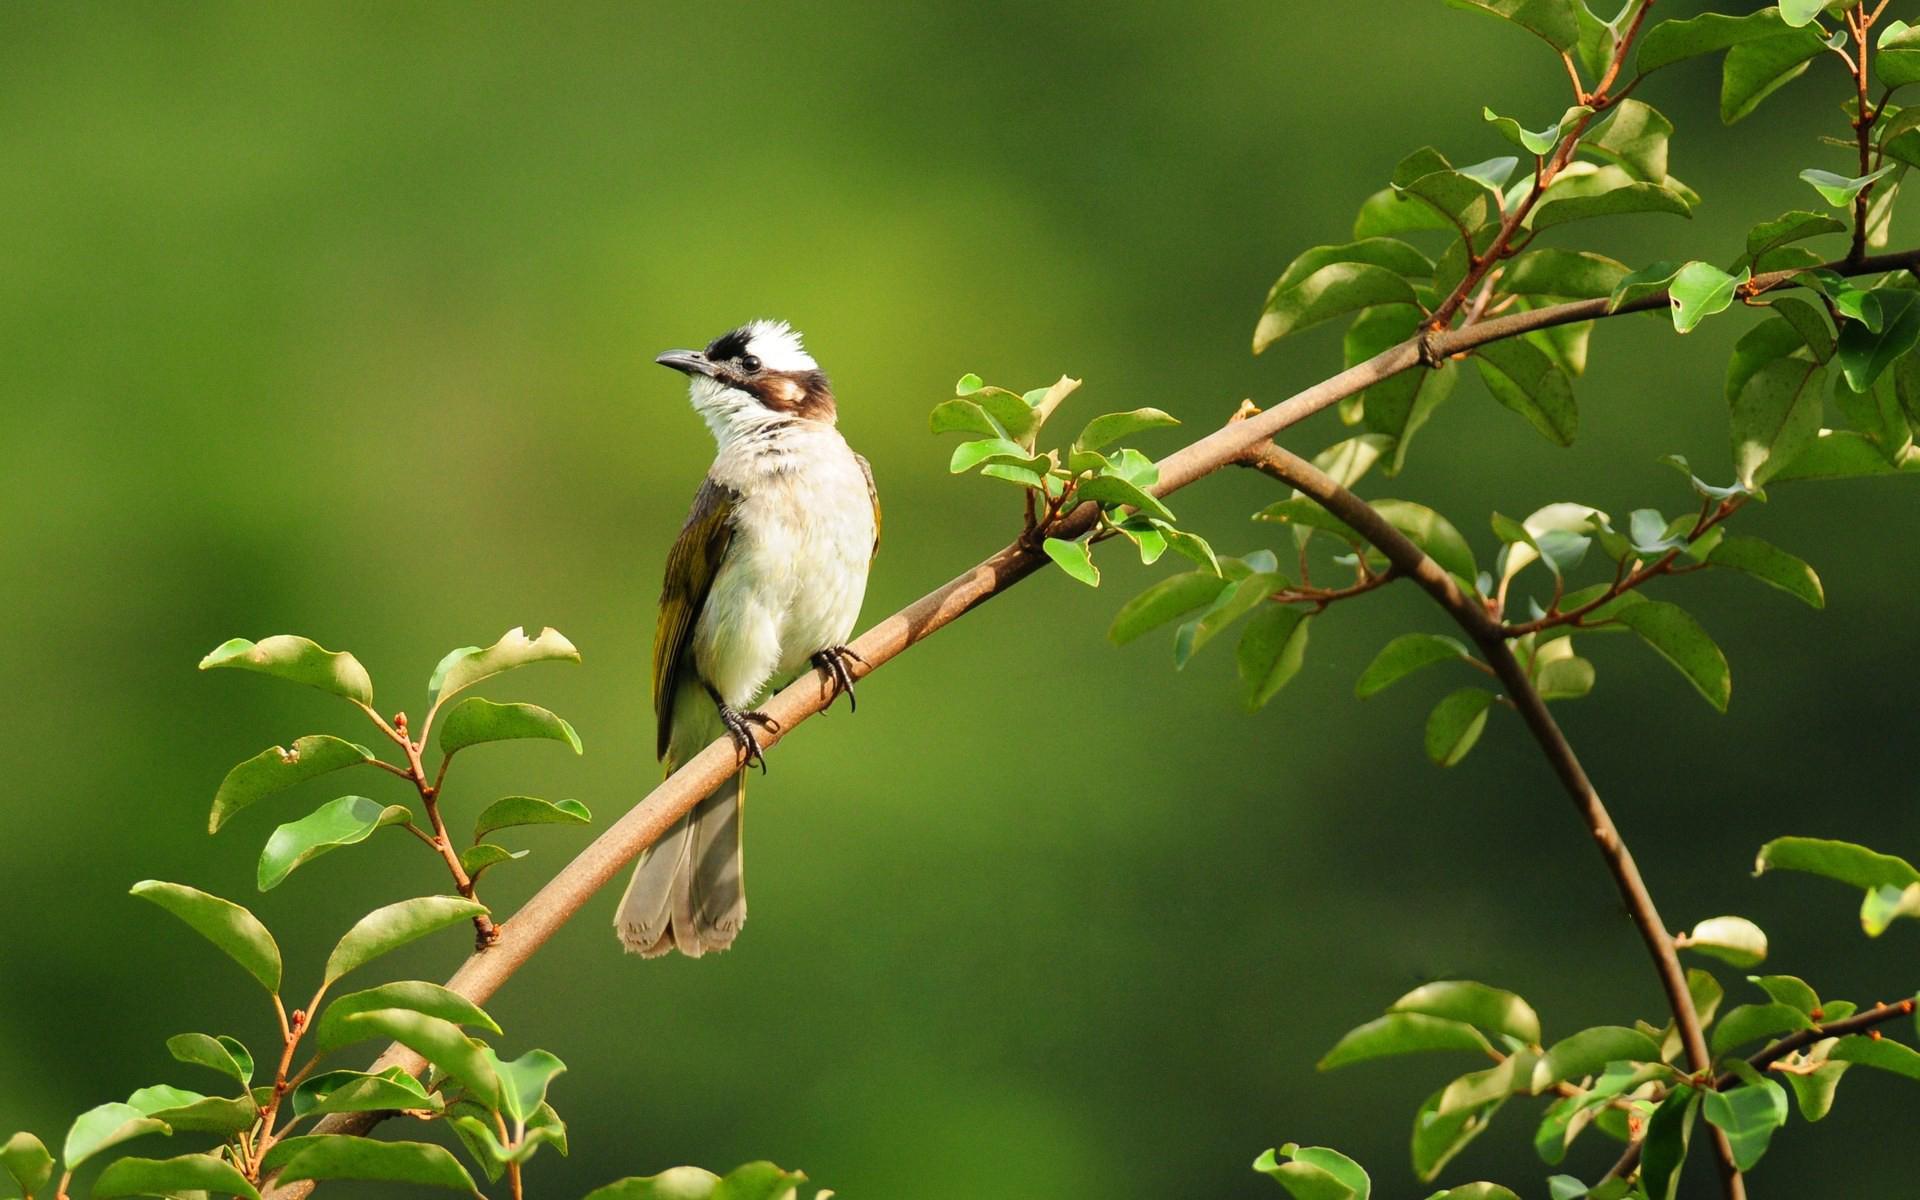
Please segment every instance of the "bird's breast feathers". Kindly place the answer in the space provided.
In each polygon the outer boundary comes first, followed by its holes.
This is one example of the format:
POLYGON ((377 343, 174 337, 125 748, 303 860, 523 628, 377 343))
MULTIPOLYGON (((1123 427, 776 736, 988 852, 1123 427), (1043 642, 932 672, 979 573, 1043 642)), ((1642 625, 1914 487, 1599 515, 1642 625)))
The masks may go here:
POLYGON ((728 447, 715 462, 711 476, 738 496, 730 519, 735 533, 694 632, 694 655, 701 676, 736 707, 748 705, 771 680, 797 672, 815 651, 846 642, 859 615, 876 534, 874 510, 865 469, 834 428, 815 422, 797 422, 775 442, 728 447))

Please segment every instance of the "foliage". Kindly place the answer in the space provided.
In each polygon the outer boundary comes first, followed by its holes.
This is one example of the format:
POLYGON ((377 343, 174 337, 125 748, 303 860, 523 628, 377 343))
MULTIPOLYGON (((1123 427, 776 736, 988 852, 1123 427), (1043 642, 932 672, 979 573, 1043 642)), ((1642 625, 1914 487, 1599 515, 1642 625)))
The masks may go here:
MULTIPOLYGON (((1732 571, 1820 609, 1826 590, 1809 563, 1728 523, 1790 483, 1920 472, 1920 287, 1910 255, 1870 258, 1888 239, 1893 203, 1909 165, 1920 164, 1920 112, 1887 102, 1896 89, 1920 80, 1920 33, 1873 5, 1802 0, 1747 13, 1650 22, 1646 0, 1625 0, 1604 18, 1585 0, 1448 0, 1518 25, 1558 53, 1573 93, 1559 114, 1483 115, 1503 154, 1464 166, 1432 146, 1409 153, 1359 209, 1349 240, 1310 247, 1280 271, 1253 331, 1254 353, 1321 323, 1346 321, 1340 418, 1358 429, 1303 462, 1276 448, 1242 458, 1293 488, 1251 516, 1288 531, 1287 555, 1262 547, 1161 579, 1121 606, 1108 632, 1121 645, 1170 625, 1176 668, 1235 626, 1246 706, 1266 705, 1301 668, 1309 626, 1333 606, 1412 574, 1470 637, 1413 631, 1392 639, 1361 672, 1354 691, 1364 699, 1415 675, 1478 671, 1491 686, 1448 686, 1425 722, 1424 749, 1443 768, 1465 760, 1500 707, 1521 713, 1556 765, 1581 773, 1542 704, 1581 698, 1595 687, 1597 634, 1631 633, 1722 714, 1732 704, 1732 668, 1703 622, 1650 586, 1702 570, 1732 571), (1581 425, 1574 391, 1600 318, 1662 307, 1679 335, 1743 309, 1757 318, 1735 344, 1725 375, 1730 480, 1711 483, 1675 454, 1676 495, 1615 517, 1586 501, 1556 501, 1518 520, 1493 512, 1485 525, 1456 521, 1416 501, 1354 496, 1373 471, 1396 476, 1470 359, 1489 396, 1558 447, 1573 443, 1581 425), (1589 221, 1636 214, 1690 215, 1701 197, 1668 172, 1673 123, 1639 95, 1647 75, 1694 58, 1721 55, 1721 118, 1737 123, 1830 53, 1850 75, 1848 170, 1801 170, 1822 207, 1757 222, 1727 267, 1705 260, 1631 265, 1561 241, 1589 221), (1845 254, 1829 262, 1806 243, 1848 234, 1845 254), (1470 528, 1491 529, 1493 557, 1483 569, 1470 528)), ((1548 1179, 1554 1200, 1669 1197, 1703 1120, 1733 1197, 1790 1116, 1789 1087, 1809 1122, 1831 1112, 1841 1072, 1860 1064, 1920 1079, 1920 1052, 1882 1037, 1881 1024, 1914 1011, 1914 1001, 1860 1008, 1788 975, 1747 975, 1756 998, 1721 1009, 1726 985, 1704 967, 1679 968, 1676 950, 1754 970, 1768 957, 1766 934, 1741 916, 1708 917, 1682 935, 1664 935, 1622 849, 1614 872, 1672 986, 1670 1019, 1593 1027, 1547 1041, 1532 1006, 1517 995, 1470 980, 1428 983, 1347 1034, 1320 1061, 1321 1070, 1402 1054, 1466 1052, 1479 1064, 1439 1086, 1413 1118, 1412 1171, 1429 1182, 1512 1101, 1537 1101, 1535 1149, 1556 1168, 1589 1129, 1626 1147, 1603 1174, 1548 1179)), ((1055 393, 991 393, 1011 424, 964 400, 984 390, 974 375, 935 410, 934 427, 988 435, 954 453, 955 472, 975 465, 1027 488, 1027 535, 1076 580, 1098 586, 1088 548, 1113 534, 1173 530, 1148 466, 1126 472, 1140 495, 1092 490, 1108 461, 1035 453, 1028 412, 1050 411, 1055 393), (1092 518, 1073 512, 1078 498, 1100 502, 1092 518)), ((1905 860, 1846 843, 1785 836, 1762 847, 1756 869, 1818 873, 1862 892, 1861 925, 1870 936, 1920 912, 1920 874, 1905 860)), ((1367 1171, 1335 1150, 1289 1144, 1254 1163, 1297 1200, 1367 1200, 1367 1171)), ((1436 1199, 1516 1195, 1484 1181, 1451 1186, 1436 1199)))
MULTIPOLYGON (((532 639, 516 628, 490 646, 455 649, 431 673, 428 716, 413 730, 403 712, 387 721, 372 709, 372 677, 353 655, 292 636, 228 641, 201 661, 202 668, 237 667, 330 691, 355 705, 400 752, 399 765, 332 735, 314 733, 234 766, 216 792, 208 830, 307 781, 351 767, 370 766, 407 780, 420 807, 343 795, 272 831, 258 862, 259 889, 276 888, 311 859, 364 842, 385 827, 404 829, 427 846, 457 894, 421 896, 376 908, 351 926, 328 953, 308 1000, 289 1011, 281 949, 268 928, 243 906, 184 884, 146 880, 131 891, 186 923, 269 994, 275 1046, 259 1059, 233 1034, 185 1033, 166 1040, 172 1058, 222 1078, 213 1095, 158 1083, 78 1115, 55 1154, 32 1133, 16 1133, 0 1147, 0 1169, 15 1195, 66 1200, 78 1169, 152 1136, 198 1141, 193 1151, 165 1158, 113 1157, 92 1181, 92 1196, 221 1195, 257 1200, 271 1182, 366 1180, 479 1194, 471 1167, 521 1196, 523 1168, 545 1147, 567 1154, 567 1128, 548 1096, 566 1064, 539 1048, 505 1059, 494 1048, 502 1029, 479 1005, 439 984, 404 979, 341 994, 335 984, 408 942, 471 922, 483 947, 499 936, 476 887, 483 869, 523 856, 481 839, 502 830, 533 824, 587 824, 592 816, 581 802, 510 795, 487 806, 478 816, 471 846, 458 850, 442 819, 443 787, 454 754, 483 742, 531 737, 561 740, 578 753, 582 745, 571 725, 543 708, 466 698, 449 711, 440 736, 441 762, 430 778, 422 762, 439 709, 457 693, 509 669, 540 661, 580 661, 572 644, 549 628, 532 639), (374 1140, 324 1120, 393 1113, 447 1126, 471 1165, 431 1142, 374 1140), (424 1067, 363 1071, 330 1064, 339 1051, 363 1052, 369 1042, 392 1043, 415 1054, 424 1067)), ((771 1200, 794 1197, 804 1176, 759 1162, 721 1179, 692 1168, 611 1184, 594 1195, 748 1197, 771 1200)))

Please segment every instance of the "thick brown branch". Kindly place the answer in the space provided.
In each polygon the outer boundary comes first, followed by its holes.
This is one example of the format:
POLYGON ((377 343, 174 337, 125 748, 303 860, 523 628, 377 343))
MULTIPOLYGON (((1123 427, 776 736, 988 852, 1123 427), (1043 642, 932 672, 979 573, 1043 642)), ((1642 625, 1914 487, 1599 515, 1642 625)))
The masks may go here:
MULTIPOLYGON (((1249 450, 1244 461, 1310 496, 1382 552, 1395 569, 1418 582, 1479 646, 1582 818, 1602 856, 1655 965, 1691 1070, 1696 1074, 1710 1071, 1713 1061, 1675 947, 1630 852, 1567 739, 1509 647, 1506 632, 1477 597, 1469 596, 1452 576, 1366 502, 1307 461, 1269 442, 1249 450)), ((1724 1163, 1723 1182, 1730 1198, 1745 1194, 1723 1131, 1713 1130, 1724 1163)))
MULTIPOLYGON (((479 1004, 489 998, 598 890, 738 768, 741 762, 729 738, 720 738, 683 765, 592 842, 502 926, 496 944, 474 954, 447 983, 451 989, 479 1004)), ((1160 480, 1148 491, 1162 497, 1241 459, 1246 452, 1306 417, 1399 373, 1420 367, 1423 341, 1440 360, 1495 341, 1554 326, 1668 306, 1664 292, 1611 310, 1604 299, 1579 301, 1495 317, 1468 327, 1412 338, 1303 391, 1249 419, 1233 422, 1159 461, 1160 480)), ((868 630, 851 648, 861 657, 849 666, 858 680, 900 653, 1047 564, 1045 556, 1023 538, 868 630)), ((825 671, 803 675, 763 707, 780 725, 760 734, 763 747, 774 746, 810 716, 822 711, 835 692, 825 671)), ((1920 261, 1920 249, 1828 265, 1838 273, 1856 275, 1912 268, 1920 261)), ((1085 533, 1096 524, 1095 509, 1085 505, 1064 517, 1051 534, 1069 538, 1085 533)), ((325 1118, 317 1132, 363 1132, 378 1122, 377 1114, 325 1118)), ((378 1060, 381 1068, 399 1063, 417 1072, 425 1063, 405 1048, 392 1047, 378 1060)), ((1755 276, 1757 290, 1790 284, 1794 271, 1755 276)), ((283 1200, 307 1195, 313 1186, 303 1181, 272 1193, 283 1200)))

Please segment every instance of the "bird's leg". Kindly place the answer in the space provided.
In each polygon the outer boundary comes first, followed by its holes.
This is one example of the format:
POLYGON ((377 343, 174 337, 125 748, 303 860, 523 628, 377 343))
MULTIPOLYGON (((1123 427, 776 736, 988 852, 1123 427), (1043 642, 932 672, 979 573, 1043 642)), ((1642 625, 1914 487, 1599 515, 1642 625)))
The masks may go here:
POLYGON ((845 645, 837 645, 822 650, 810 656, 812 663, 829 674, 836 686, 835 696, 829 698, 827 707, 831 707, 834 698, 843 692, 849 697, 850 711, 857 711, 857 701, 854 690, 854 680, 846 660, 851 659, 865 666, 871 665, 865 659, 845 645))
POLYGON ((743 754, 743 765, 758 765, 764 775, 767 769, 761 746, 753 728, 753 724, 759 724, 770 732, 779 733, 780 723, 769 715, 757 710, 742 712, 727 704, 709 684, 706 689, 715 704, 719 716, 739 751, 743 754))

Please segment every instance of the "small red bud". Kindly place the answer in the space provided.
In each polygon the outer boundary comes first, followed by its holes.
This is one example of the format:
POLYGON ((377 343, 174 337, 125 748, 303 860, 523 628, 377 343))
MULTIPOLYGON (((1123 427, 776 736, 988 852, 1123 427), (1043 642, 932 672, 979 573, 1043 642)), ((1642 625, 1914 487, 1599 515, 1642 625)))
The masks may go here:
POLYGON ((1880 1041, 1882 1037, 1881 1031, 1877 1029, 1867 1030, 1867 1035, 1871 1040, 1880 1041))
POLYGON ((397 730, 405 731, 407 725, 407 715, 403 712, 396 712, 392 719, 392 723, 397 730))
POLYGON ((1824 1012, 1822 1008, 1816 1007, 1808 1014, 1811 1020, 1818 1022, 1824 1019, 1824 1012))
POLYGON ((1910 1014, 1914 1012, 1915 1008, 1915 1003, 1912 999, 1908 999, 1901 1002, 1899 1006, 1903 1013, 1910 1014))

